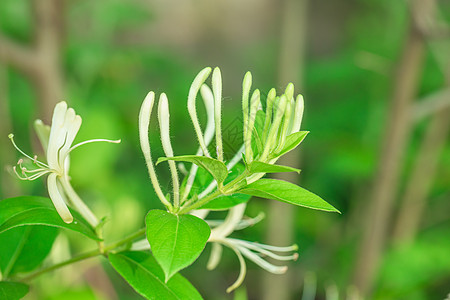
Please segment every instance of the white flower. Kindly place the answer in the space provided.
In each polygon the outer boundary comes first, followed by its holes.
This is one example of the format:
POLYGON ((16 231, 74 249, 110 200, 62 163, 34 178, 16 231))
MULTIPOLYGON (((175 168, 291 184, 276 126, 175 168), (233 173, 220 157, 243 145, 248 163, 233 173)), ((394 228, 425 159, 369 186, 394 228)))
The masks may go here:
MULTIPOLYGON (((238 258, 240 263, 240 273, 235 283, 228 288, 226 292, 230 292, 239 287, 245 278, 246 268, 244 257, 250 260, 267 271, 276 274, 282 274, 286 272, 288 266, 276 266, 267 261, 262 257, 269 257, 273 259, 281 261, 295 260, 299 257, 297 253, 282 255, 276 253, 291 253, 298 250, 297 245, 285 247, 278 247, 231 238, 229 236, 233 231, 242 229, 243 218, 246 204, 244 203, 231 208, 224 222, 212 230, 209 242, 213 242, 213 247, 208 265, 208 269, 214 269, 220 261, 222 250, 222 245, 225 245, 234 251, 238 258)), ((256 222, 247 222, 247 224, 252 225, 256 222)))
POLYGON ((115 141, 102 139, 89 140, 72 146, 75 138, 80 128, 82 121, 81 117, 77 115, 72 108, 68 108, 66 102, 60 102, 55 107, 52 119, 51 127, 45 125, 39 120, 35 121, 35 126, 37 133, 42 145, 46 152, 47 164, 37 160, 37 156, 31 157, 18 148, 13 139, 14 135, 10 133, 9 137, 13 145, 21 154, 30 159, 37 168, 30 170, 23 166, 23 159, 18 160, 18 165, 20 169, 20 174, 14 166, 14 171, 21 180, 34 180, 44 175, 49 174, 47 181, 49 195, 58 213, 65 223, 69 223, 73 222, 73 217, 67 206, 68 202, 74 206, 91 225, 95 227, 99 224, 95 216, 77 194, 71 186, 68 173, 69 169, 69 155, 72 150, 84 144, 93 142, 102 141, 114 143, 119 143, 120 139, 115 141))

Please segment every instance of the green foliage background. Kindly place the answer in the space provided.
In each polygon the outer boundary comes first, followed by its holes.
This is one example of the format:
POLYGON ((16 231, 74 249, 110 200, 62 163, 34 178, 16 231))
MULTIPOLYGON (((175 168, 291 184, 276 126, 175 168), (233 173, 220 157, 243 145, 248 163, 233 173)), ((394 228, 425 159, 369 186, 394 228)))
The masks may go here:
MULTIPOLYGON (((176 155, 193 154, 197 146, 186 106, 187 92, 193 78, 201 68, 208 65, 221 67, 224 79, 224 129, 240 121, 240 85, 245 71, 252 71, 255 85, 266 91, 277 82, 278 28, 280 20, 274 16, 266 21, 271 29, 264 34, 256 33, 253 38, 232 38, 218 34, 213 28, 203 28, 202 38, 195 38, 185 47, 162 38, 154 39, 147 29, 166 16, 143 1, 66 1, 64 63, 66 100, 84 119, 77 141, 100 137, 123 140, 120 145, 100 144, 82 147, 71 155, 71 175, 74 186, 86 202, 99 214, 108 218, 106 235, 113 240, 143 226, 145 214, 151 208, 162 208, 152 189, 138 143, 137 118, 141 102, 148 91, 166 92, 170 102, 172 140, 176 155)), ((304 87, 299 91, 305 96, 305 115, 302 129, 312 131, 301 147, 302 158, 300 179, 303 186, 320 195, 340 210, 342 216, 296 208, 295 241, 300 247, 300 259, 291 266, 297 280, 294 298, 299 299, 304 272, 317 273, 319 296, 324 294, 324 286, 334 282, 343 293, 346 289, 356 254, 358 237, 361 233, 362 211, 366 208, 370 186, 377 162, 392 84, 391 71, 395 66, 407 27, 407 10, 403 1, 348 0, 331 3, 327 1, 312 1, 309 10, 307 49, 304 70, 304 87)), ((376 287, 375 299, 442 299, 450 290, 450 218, 450 146, 447 142, 438 170, 420 232, 414 244, 399 248, 388 247, 384 255, 376 287)), ((37 118, 38 104, 31 85, 23 75, 10 68, 0 67, 7 81, 12 128, 18 143, 28 152, 38 152, 32 127, 33 120, 37 118)), ((105 299, 109 296, 92 290, 76 266, 42 278, 29 299, 90 299, 105 299)), ((216 271, 205 271, 206 254, 190 268, 182 272, 209 299, 230 299, 223 292, 237 274, 237 261, 231 252, 226 251, 224 260, 216 271)), ((2 0, 0 4, 0 30, 12 38, 26 44, 32 37, 29 0, 2 0)), ((420 86, 419 97, 443 87, 443 78, 433 57, 428 55, 420 86)), ((46 196, 44 181, 16 183, 7 190, 0 190, 2 198, 15 193, 46 196)), ((105 269, 120 299, 140 299, 105 262, 105 269)), ((407 163, 403 181, 416 154, 427 120, 423 120, 416 129, 405 159, 407 163)), ((258 299, 258 269, 250 264, 250 272, 246 281, 247 292, 258 299)), ((265 221, 260 225, 240 233, 245 239, 264 241, 265 221)), ((155 158, 162 156, 156 122, 150 137, 155 158)), ((249 206, 248 214, 253 216, 266 208, 267 202, 258 200, 249 206)), ((0 140, 1 153, 15 152, 5 135, 0 140)), ((441 1, 441 12, 450 20, 450 1, 441 1)), ((169 178, 168 171, 163 167, 157 166, 162 178, 169 178)), ((2 160, 2 179, 10 175, 3 170, 8 162, 2 160)), ((82 265, 83 272, 91 271, 93 264, 82 265)), ((69 251, 78 251, 84 245, 78 245, 69 251)), ((228 142, 237 148, 239 140, 228 142)), ((77 236, 69 234, 69 239, 78 240, 77 236)))

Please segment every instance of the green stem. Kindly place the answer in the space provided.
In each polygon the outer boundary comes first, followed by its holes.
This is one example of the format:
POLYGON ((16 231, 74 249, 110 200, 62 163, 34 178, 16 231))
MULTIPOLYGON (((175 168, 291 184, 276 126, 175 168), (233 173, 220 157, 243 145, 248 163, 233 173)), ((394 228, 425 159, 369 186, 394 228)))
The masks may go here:
POLYGON ((248 176, 249 173, 246 169, 243 173, 220 189, 217 189, 216 191, 209 195, 203 198, 198 201, 181 208, 179 212, 177 213, 178 215, 185 214, 192 210, 196 209, 204 205, 219 196, 223 194, 232 194, 236 189, 240 187, 238 184, 248 176))
POLYGON ((107 246, 104 249, 105 253, 106 253, 118 247, 133 241, 135 239, 143 235, 145 235, 146 231, 146 228, 143 228, 138 231, 124 239, 121 240, 117 242, 107 246))
POLYGON ((221 195, 223 193, 219 190, 216 190, 216 191, 209 195, 199 200, 199 201, 184 207, 180 209, 180 210, 177 214, 179 215, 188 213, 190 211, 198 208, 212 200, 217 197, 221 195))
POLYGON ((74 263, 79 261, 86 260, 86 259, 100 255, 101 253, 99 249, 96 249, 77 256, 70 259, 43 269, 42 269, 31 274, 21 279, 21 281, 26 282, 31 280, 43 274, 63 267, 74 263))
POLYGON ((143 228, 129 236, 119 241, 105 247, 101 251, 100 249, 96 249, 74 257, 68 260, 62 262, 37 271, 21 279, 21 281, 26 282, 31 280, 43 274, 63 267, 84 260, 101 255, 107 255, 109 251, 113 250, 121 246, 131 242, 135 239, 145 234, 146 230, 147 229, 143 228))

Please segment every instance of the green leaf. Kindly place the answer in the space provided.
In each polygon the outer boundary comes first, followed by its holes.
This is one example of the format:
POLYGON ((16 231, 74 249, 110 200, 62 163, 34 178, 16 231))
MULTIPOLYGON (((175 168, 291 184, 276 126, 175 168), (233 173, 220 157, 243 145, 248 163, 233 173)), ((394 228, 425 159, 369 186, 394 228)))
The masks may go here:
POLYGON ((16 282, 0 281, 0 299, 11 300, 16 300, 21 299, 28 293, 29 289, 28 285, 22 283, 16 282))
POLYGON ((286 141, 284 146, 282 150, 272 156, 273 158, 281 156, 289 152, 297 147, 305 138, 309 132, 310 131, 301 131, 293 133, 286 137, 286 141))
POLYGON ((222 183, 228 175, 228 170, 225 164, 218 160, 211 158, 202 156, 190 155, 183 155, 185 156, 167 157, 162 157, 158 159, 157 164, 161 163, 160 162, 172 160, 175 161, 181 161, 193 163, 206 170, 211 174, 218 183, 222 183))
POLYGON ((4 278, 14 274, 28 272, 37 268, 47 256, 51 249, 58 232, 58 228, 45 226, 23 226, 21 227, 17 227, 0 234, 0 270, 4 278))
POLYGON ((265 118, 265 114, 263 110, 258 110, 255 117, 255 122, 252 134, 252 138, 251 142, 252 146, 252 150, 254 155, 254 157, 257 157, 261 152, 262 154, 264 146, 262 141, 263 137, 263 130, 265 118))
POLYGON ((162 268, 165 274, 166 281, 170 279, 175 273, 193 263, 202 252, 207 242, 210 235, 210 228, 205 221, 197 217, 190 215, 182 215, 178 216, 161 210, 151 210, 146 217, 147 234, 147 238, 149 242, 154 256, 162 268))
POLYGON ((132 251, 115 254, 109 254, 109 261, 117 272, 140 294, 149 299, 185 300, 183 299, 191 300, 202 299, 202 297, 189 281, 179 274, 175 274, 166 284, 164 281, 164 274, 161 268, 150 253, 142 252, 130 252, 132 251))
POLYGON ((286 181, 273 179, 262 179, 250 184, 243 189, 239 190, 239 193, 270 199, 276 200, 308 208, 332 212, 339 212, 338 210, 318 196, 292 183, 286 181))
POLYGON ((71 210, 74 220, 72 223, 68 224, 63 221, 54 207, 50 199, 41 197, 27 196, 23 196, 21 197, 11 198, 0 201, 0 233, 22 226, 37 225, 41 225, 68 229, 82 234, 94 240, 101 240, 96 236, 95 231, 83 218, 78 212, 71 210))
POLYGON ((287 166, 275 165, 262 162, 258 161, 254 161, 248 165, 248 169, 250 173, 270 173, 291 172, 295 172, 300 173, 301 170, 287 166))
POLYGON ((235 206, 239 204, 247 202, 251 197, 252 196, 237 193, 237 194, 230 195, 224 196, 220 196, 212 200, 199 208, 200 209, 221 210, 225 210, 235 206))

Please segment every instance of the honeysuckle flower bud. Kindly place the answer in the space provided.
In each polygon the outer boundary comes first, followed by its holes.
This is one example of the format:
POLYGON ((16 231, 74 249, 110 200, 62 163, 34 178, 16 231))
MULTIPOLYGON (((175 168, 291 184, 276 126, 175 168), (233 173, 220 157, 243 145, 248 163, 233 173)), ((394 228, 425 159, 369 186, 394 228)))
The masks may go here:
MULTIPOLYGON (((275 149, 275 153, 283 149, 288 131, 291 124, 293 118, 291 118, 292 110, 292 104, 293 98, 291 94, 289 96, 287 92, 286 91, 286 96, 287 104, 286 102, 284 117, 283 122, 280 133, 280 137, 278 141, 278 143, 275 149)), ((291 83, 292 89, 291 93, 293 93, 293 86, 291 83)))
POLYGON ((286 88, 285 90, 285 94, 287 99, 290 103, 291 99, 293 99, 294 95, 294 87, 293 83, 289 83, 286 88))
MULTIPOLYGON (((158 116, 160 127, 160 133, 163 149, 167 157, 173 157, 174 155, 170 139, 169 121, 170 119, 168 104, 168 100, 166 94, 162 93, 159 99, 158 112, 158 116)), ((179 179, 175 161, 169 161, 169 167, 171 172, 172 178, 173 191, 174 199, 174 205, 177 209, 180 205, 179 196, 179 179)))
POLYGON ((304 109, 304 100, 302 95, 298 95, 295 103, 294 118, 293 126, 291 132, 291 133, 298 132, 300 129, 303 115, 304 109))
MULTIPOLYGON (((207 123, 206 128, 204 132, 204 136, 206 148, 210 143, 214 135, 215 127, 215 122, 214 99, 213 93, 207 85, 203 84, 200 91, 205 107, 207 114, 207 123)), ((192 187, 198 169, 197 165, 193 164, 189 173, 185 188, 183 192, 182 199, 181 201, 184 202, 187 198, 192 187)), ((196 154, 197 155, 201 155, 203 151, 200 146, 196 154)))
POLYGON ((72 108, 68 108, 66 102, 60 102, 55 107, 52 119, 51 127, 46 126, 39 119, 35 123, 35 127, 46 154, 48 164, 39 161, 36 156, 31 157, 23 152, 15 143, 13 139, 14 135, 10 133, 9 137, 13 145, 21 154, 30 159, 37 168, 30 170, 23 166, 23 161, 21 158, 18 162, 21 174, 17 170, 17 166, 13 167, 16 174, 21 180, 34 180, 44 175, 49 174, 47 184, 49 195, 58 213, 65 223, 70 223, 74 220, 67 206, 67 199, 94 228, 99 224, 98 220, 82 200, 71 186, 68 173, 69 171, 69 156, 70 152, 80 146, 88 143, 101 141, 119 144, 120 140, 111 140, 99 139, 89 140, 72 146, 75 138, 80 128, 82 121, 81 117, 77 115, 72 108))
MULTIPOLYGON (((247 72, 244 77, 243 81, 242 90, 242 100, 243 120, 243 136, 246 137, 248 136, 247 129, 248 131, 248 125, 249 105, 249 99, 250 91, 252 83, 252 76, 250 72, 247 72)), ((244 143, 245 145, 245 141, 244 139, 244 143)))
POLYGON ((246 148, 245 153, 247 163, 251 163, 253 159, 253 152, 251 147, 251 143, 255 122, 257 111, 260 106, 260 93, 258 89, 256 89, 252 95, 251 100, 249 117, 246 130, 245 129, 246 136, 244 136, 244 143, 246 148))
POLYGON ((193 123, 194 127, 199 143, 199 144, 202 149, 204 156, 211 157, 207 149, 205 141, 203 137, 197 115, 196 108, 196 97, 201 86, 206 80, 211 72, 211 68, 207 67, 202 70, 195 78, 190 88, 188 96, 188 103, 187 105, 190 116, 193 123))
MULTIPOLYGON (((205 84, 203 84, 200 91, 206 111, 207 117, 207 124, 205 128, 204 135, 205 143, 207 147, 210 144, 214 136, 215 130, 215 102, 214 104, 215 99, 213 93, 209 87, 205 84)), ((201 155, 202 151, 200 147, 197 152, 197 155, 201 155)))
POLYGON ((273 104, 275 100, 276 96, 276 90, 277 89, 273 88, 269 91, 266 101, 266 107, 265 120, 264 124, 262 141, 264 145, 265 144, 267 137, 270 125, 271 125, 272 117, 272 112, 273 104))
POLYGON ((213 72, 212 79, 212 85, 214 97, 214 112, 215 128, 216 138, 217 158, 219 161, 223 161, 223 147, 222 143, 221 114, 222 87, 222 81, 220 69, 216 67, 213 72))
POLYGON ((147 167, 152 184, 157 195, 160 200, 164 205, 170 209, 172 206, 163 193, 156 175, 155 169, 152 161, 151 152, 148 136, 149 130, 150 119, 154 101, 155 100, 155 96, 154 92, 149 92, 145 98, 142 104, 139 115, 139 134, 141 149, 144 155, 147 167))
POLYGON ((271 125, 269 130, 268 137, 264 146, 264 149, 260 159, 261 161, 265 161, 270 153, 276 146, 276 142, 279 129, 282 120, 284 115, 287 103, 287 99, 285 95, 282 95, 279 100, 278 105, 275 105, 274 120, 271 125))

